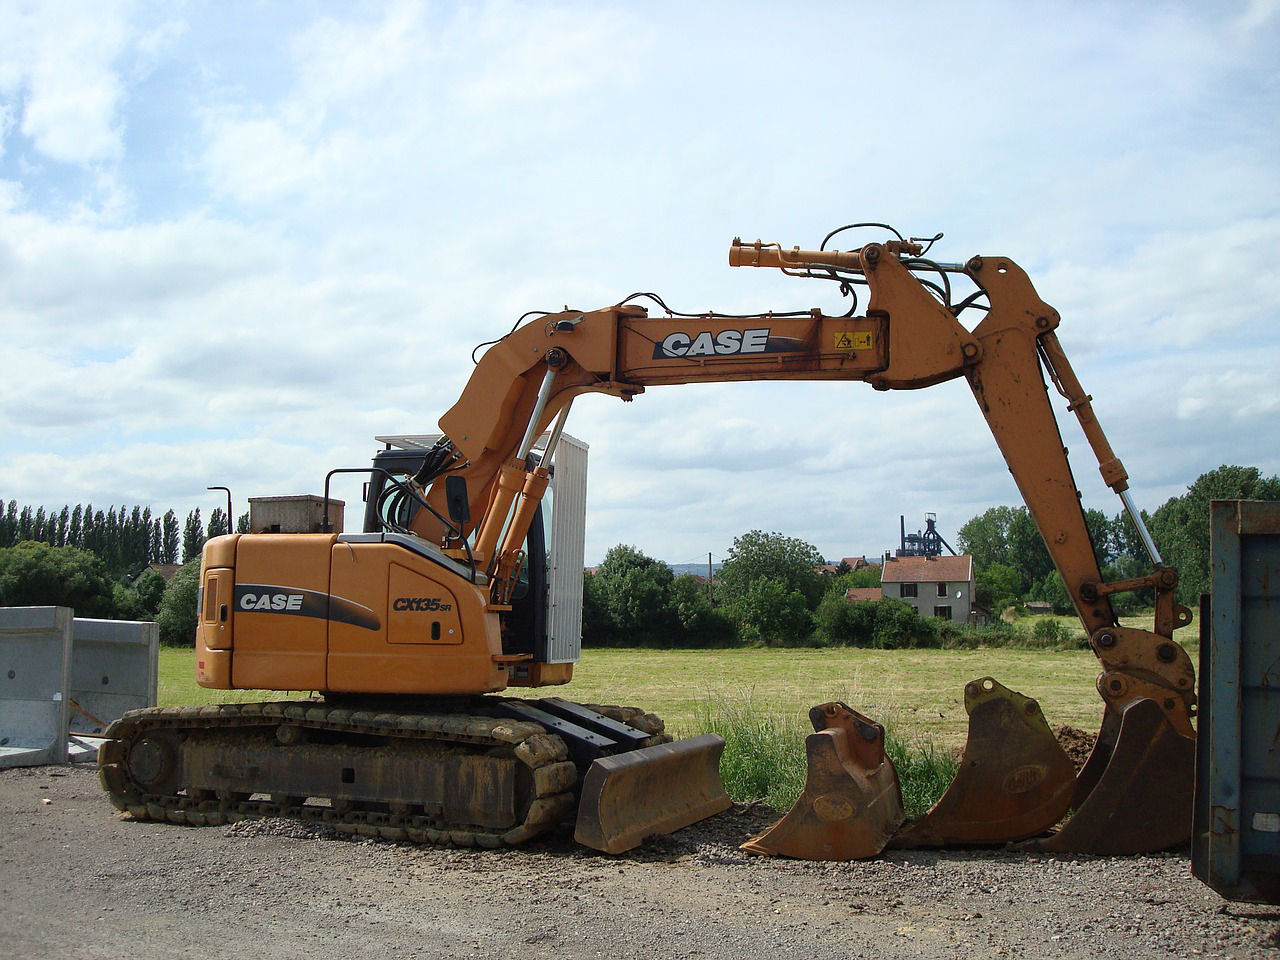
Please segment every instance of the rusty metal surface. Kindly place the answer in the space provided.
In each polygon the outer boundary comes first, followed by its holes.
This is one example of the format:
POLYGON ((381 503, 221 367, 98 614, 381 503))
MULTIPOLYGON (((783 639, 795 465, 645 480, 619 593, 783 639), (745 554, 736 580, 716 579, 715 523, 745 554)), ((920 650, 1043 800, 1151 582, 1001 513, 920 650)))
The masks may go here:
POLYGON ((1192 872, 1205 883, 1227 899, 1280 904, 1280 590, 1280 503, 1232 500, 1210 502, 1212 595, 1202 597, 1200 623, 1200 713, 1197 757, 1192 872))
POLYGON ((518 791, 528 795, 529 785, 517 786, 517 775, 526 768, 512 756, 476 755, 454 751, 432 742, 403 742, 370 747, 353 747, 344 743, 302 742, 286 748, 268 737, 215 737, 191 738, 181 756, 187 789, 326 798, 336 801, 377 802, 420 806, 426 814, 444 821, 505 831, 513 828, 522 820, 516 804, 518 791))
POLYGON ((563 742, 537 725, 484 715, 374 712, 313 701, 154 708, 130 712, 111 726, 99 754, 99 778, 113 805, 139 819, 203 826, 228 824, 244 818, 281 817, 328 824, 341 831, 391 840, 495 847, 521 843, 551 828, 572 812, 577 773, 563 742))
POLYGON ((926 815, 906 826, 890 843, 896 847, 910 847, 997 843, 1024 839, 1047 831, 1063 816, 1071 800, 1076 778, 1073 765, 1053 735, 1037 702, 1005 687, 988 676, 965 685, 965 706, 969 716, 968 737, 955 779, 926 815))
POLYGON ((651 836, 669 833, 726 810, 732 805, 719 775, 719 763, 725 741, 713 733, 664 744, 659 744, 595 760, 584 778, 574 839, 579 843, 613 855, 634 848, 651 836))
POLYGON ((1195 741, 1177 732, 1159 703, 1142 698, 1125 707, 1117 737, 1104 771, 1091 791, 1064 826, 1050 838, 1034 842, 1035 848, 1048 852, 1126 855, 1156 852, 1187 842, 1191 836, 1195 741))
POLYGON ((904 818, 901 795, 895 768, 884 752, 884 728, 838 701, 813 708, 809 713, 816 732, 806 737, 807 769, 805 789, 790 811, 767 831, 743 844, 741 849, 755 854, 787 856, 802 859, 844 861, 871 857, 881 852, 904 818))

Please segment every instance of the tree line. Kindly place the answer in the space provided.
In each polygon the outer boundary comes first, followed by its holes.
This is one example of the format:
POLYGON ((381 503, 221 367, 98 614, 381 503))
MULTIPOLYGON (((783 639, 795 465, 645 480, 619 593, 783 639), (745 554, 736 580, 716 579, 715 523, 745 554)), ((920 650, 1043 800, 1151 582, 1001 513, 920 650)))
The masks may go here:
MULTIPOLYGON (((584 576, 583 643, 587 646, 716 647, 739 645, 853 645, 889 648, 909 646, 1060 645, 1066 638, 1040 623, 1030 640, 1008 624, 979 628, 917 616, 909 605, 893 597, 851 605, 844 599, 848 588, 879 585, 879 565, 826 577, 818 571, 824 560, 811 543, 754 529, 736 538, 713 585, 690 575, 676 577, 666 564, 626 544, 612 547, 599 567, 584 576)), ((206 538, 226 532, 226 513, 216 508, 205 525, 197 508, 180 528, 173 510, 157 518, 149 508, 65 507, 57 513, 10 503, 0 518, 0 606, 67 604, 83 616, 159 620, 164 643, 193 643, 199 555, 206 538), (150 565, 179 559, 186 565, 168 582, 150 565)), ((1045 599, 1063 614, 1071 611, 1070 599, 1027 509, 997 505, 961 526, 956 544, 975 559, 977 600, 994 613, 1028 599, 1045 599)), ((1263 476, 1256 467, 1223 466, 1200 476, 1187 490, 1144 517, 1167 564, 1179 570, 1178 601, 1192 607, 1210 585, 1208 503, 1212 499, 1280 500, 1280 478, 1263 476)), ((1125 579, 1149 571, 1150 562, 1128 517, 1087 510, 1085 516, 1105 580, 1125 579)), ((1112 598, 1118 613, 1131 613, 1151 604, 1150 595, 1121 594, 1112 598)), ((237 530, 247 532, 248 514, 238 517, 237 530)))
POLYGON ((583 646, 721 647, 750 644, 773 645, 808 641, 821 628, 816 614, 825 597, 838 595, 841 602, 848 587, 878 585, 879 567, 829 577, 818 572, 824 561, 816 546, 780 533, 752 530, 736 538, 709 590, 706 579, 689 575, 675 576, 667 565, 632 546, 620 544, 610 549, 601 565, 584 576, 583 646))
MULTIPOLYGON (((173 509, 159 516, 146 506, 94 508, 92 504, 64 505, 60 511, 21 505, 11 499, 0 513, 0 606, 59 605, 72 607, 79 616, 112 619, 158 621, 163 643, 191 645, 194 640, 198 563, 205 540, 227 532, 227 513, 216 507, 205 524, 198 508, 190 511, 181 526, 173 509), (179 564, 184 566, 168 581, 153 565, 179 564)), ((248 532, 248 513, 237 518, 237 532, 248 532)))
MULTIPOLYGON (((1057 613, 1071 613, 1071 600, 1026 507, 996 506, 971 519, 958 530, 957 547, 974 557, 977 601, 994 613, 1029 600, 1048 601, 1057 613)), ((1209 593, 1211 581, 1209 546, 1209 502, 1214 499, 1280 501, 1280 478, 1264 475, 1257 467, 1224 465, 1199 476, 1182 495, 1172 497, 1151 514, 1141 513, 1165 564, 1179 571, 1176 600, 1194 609, 1201 594, 1209 593)), ((1097 509, 1088 509, 1084 515, 1105 582, 1141 576, 1153 568, 1133 522, 1121 511, 1110 518, 1097 509)), ((1154 600, 1149 590, 1137 593, 1112 595, 1113 606, 1121 616, 1149 608, 1154 600)))
MULTIPOLYGON (((104 511, 89 504, 64 505, 60 511, 48 510, 43 506, 20 505, 12 498, 0 515, 0 548, 12 547, 23 542, 36 542, 55 547, 73 547, 87 551, 100 559, 111 576, 135 575, 148 565, 186 563, 199 558, 205 540, 229 532, 226 512, 217 507, 213 510, 206 525, 202 521, 200 509, 191 510, 181 527, 174 509, 156 517, 149 506, 111 506, 104 511)), ((248 532, 248 512, 237 520, 238 532, 248 532)))
MULTIPOLYGON (((1000 646, 1063 647, 1075 642, 1060 625, 1046 620, 1029 630, 998 622, 983 627, 919 617, 909 605, 892 597, 852 604, 844 600, 848 587, 880 585, 879 565, 829 578, 817 572, 823 560, 816 548, 802 540, 755 530, 736 538, 709 596, 706 581, 689 575, 678 577, 663 563, 626 544, 613 547, 596 570, 585 575, 583 641, 585 646, 646 646, 819 645, 844 644, 882 648, 1000 646)), ((1071 599, 1029 512, 1024 506, 994 506, 962 525, 956 538, 958 548, 974 557, 976 600, 995 616, 1028 600, 1046 600, 1058 614, 1072 613, 1071 599)), ((1201 594, 1210 591, 1208 502, 1213 499, 1280 500, 1280 480, 1253 467, 1223 466, 1201 475, 1183 494, 1169 499, 1152 514, 1141 513, 1167 565, 1179 570, 1178 601, 1194 608, 1201 594)), ((1089 508, 1084 515, 1104 581, 1127 579, 1148 573, 1153 567, 1134 524, 1123 511, 1111 516, 1089 508)), ((1121 616, 1149 609, 1154 599, 1150 591, 1112 595, 1113 606, 1121 616)))

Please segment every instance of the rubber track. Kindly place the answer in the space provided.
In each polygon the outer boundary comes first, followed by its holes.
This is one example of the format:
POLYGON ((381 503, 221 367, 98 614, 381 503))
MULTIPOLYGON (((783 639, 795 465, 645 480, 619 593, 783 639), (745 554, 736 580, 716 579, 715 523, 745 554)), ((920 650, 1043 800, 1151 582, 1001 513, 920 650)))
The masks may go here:
POLYGON ((535 723, 489 717, 451 714, 387 713, 340 708, 317 701, 291 701, 191 707, 162 707, 131 711, 109 726, 99 753, 99 779, 114 806, 137 819, 198 826, 217 826, 248 819, 279 817, 322 824, 348 834, 398 841, 493 848, 522 843, 552 827, 575 809, 573 789, 579 779, 562 740, 535 723), (462 825, 448 825, 424 817, 364 808, 354 802, 349 809, 304 805, 282 805, 266 801, 197 800, 181 795, 149 794, 129 776, 125 760, 132 738, 157 730, 226 730, 251 727, 271 727, 287 721, 307 728, 470 745, 485 753, 502 747, 530 768, 535 793, 524 822, 500 834, 462 825))

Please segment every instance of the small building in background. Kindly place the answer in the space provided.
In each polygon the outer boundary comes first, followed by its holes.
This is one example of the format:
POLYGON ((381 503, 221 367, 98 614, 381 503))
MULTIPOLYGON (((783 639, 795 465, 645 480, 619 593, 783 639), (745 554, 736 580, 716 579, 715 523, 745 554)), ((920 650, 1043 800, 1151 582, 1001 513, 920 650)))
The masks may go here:
POLYGON ((853 572, 873 565, 864 555, 859 557, 845 557, 835 564, 824 564, 814 568, 823 576, 835 576, 841 574, 841 566, 847 566, 847 572, 853 572))
POLYGON ((845 600, 850 603, 861 602, 874 601, 882 598, 881 587, 871 586, 873 587, 856 587, 847 589, 845 595, 845 600))
POLYGON ((976 623, 979 615, 975 607, 975 589, 973 559, 971 555, 945 556, 886 556, 883 567, 880 595, 900 599, 912 606, 918 615, 926 617, 932 616, 961 623, 976 623))

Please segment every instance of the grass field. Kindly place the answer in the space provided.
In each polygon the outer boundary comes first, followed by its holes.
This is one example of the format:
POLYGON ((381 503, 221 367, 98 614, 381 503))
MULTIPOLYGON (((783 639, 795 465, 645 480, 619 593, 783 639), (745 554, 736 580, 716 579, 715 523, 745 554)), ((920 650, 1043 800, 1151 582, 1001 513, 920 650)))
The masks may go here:
MULTIPOLYGON (((664 717, 672 733, 686 735, 707 729, 707 716, 718 711, 746 709, 783 722, 793 719, 803 729, 810 706, 837 698, 889 727, 906 741, 927 740, 941 747, 961 747, 966 736, 963 684, 988 674, 1011 688, 1038 699, 1051 725, 1063 723, 1093 731, 1101 717, 1101 702, 1094 688, 1099 663, 1088 651, 1049 652, 1011 649, 882 651, 861 649, 790 649, 752 648, 708 651, 632 649, 587 649, 576 667, 572 684, 546 690, 581 702, 638 704, 664 717)), ((195 685, 192 649, 161 648, 158 697, 161 705, 210 703, 285 696, 277 693, 208 690, 195 685)))

